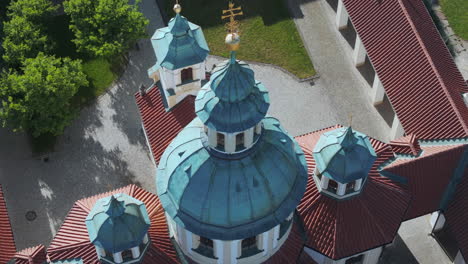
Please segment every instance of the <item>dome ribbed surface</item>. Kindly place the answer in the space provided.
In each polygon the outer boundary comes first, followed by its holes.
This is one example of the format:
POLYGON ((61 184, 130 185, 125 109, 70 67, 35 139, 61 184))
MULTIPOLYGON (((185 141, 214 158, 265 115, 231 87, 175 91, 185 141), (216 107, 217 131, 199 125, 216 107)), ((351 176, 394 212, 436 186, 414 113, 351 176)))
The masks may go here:
POLYGON ((293 212, 303 196, 307 180, 307 169, 304 154, 292 137, 287 134, 276 119, 268 117, 262 120, 264 128, 262 134, 252 149, 247 153, 234 159, 228 159, 214 154, 205 144, 203 134, 203 123, 198 118, 191 122, 174 140, 166 150, 162 157, 158 168, 156 184, 157 192, 165 211, 177 223, 195 234, 215 239, 229 240, 245 238, 267 231, 279 224, 293 212))
POLYGON ((198 117, 209 127, 218 131, 230 133, 244 131, 258 124, 265 116, 268 110, 270 102, 268 92, 261 82, 257 82, 254 77, 254 73, 246 63, 235 60, 235 52, 231 52, 231 59, 215 68, 210 80, 200 91, 195 102, 195 110, 198 117))

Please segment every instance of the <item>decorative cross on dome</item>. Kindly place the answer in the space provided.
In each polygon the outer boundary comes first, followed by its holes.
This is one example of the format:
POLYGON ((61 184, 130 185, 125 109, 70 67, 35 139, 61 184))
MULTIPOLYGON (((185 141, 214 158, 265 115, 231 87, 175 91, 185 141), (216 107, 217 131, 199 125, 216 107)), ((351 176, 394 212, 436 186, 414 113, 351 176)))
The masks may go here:
POLYGON ((224 15, 220 18, 223 19, 229 18, 230 20, 226 25, 227 28, 229 33, 235 33, 239 34, 239 27, 240 23, 234 19, 237 16, 243 15, 243 13, 241 7, 234 7, 234 2, 233 4, 230 0, 229 5, 229 9, 225 10, 223 10, 223 14, 229 13, 228 15, 224 15), (239 11, 237 14, 236 11, 239 11))

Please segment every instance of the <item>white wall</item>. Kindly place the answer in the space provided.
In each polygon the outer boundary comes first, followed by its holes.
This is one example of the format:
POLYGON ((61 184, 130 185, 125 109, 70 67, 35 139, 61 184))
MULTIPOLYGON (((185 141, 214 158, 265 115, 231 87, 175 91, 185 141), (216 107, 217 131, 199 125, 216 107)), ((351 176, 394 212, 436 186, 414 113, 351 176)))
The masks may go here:
POLYGON ((466 264, 466 263, 460 251, 458 251, 458 252, 453 263, 456 264, 466 264))

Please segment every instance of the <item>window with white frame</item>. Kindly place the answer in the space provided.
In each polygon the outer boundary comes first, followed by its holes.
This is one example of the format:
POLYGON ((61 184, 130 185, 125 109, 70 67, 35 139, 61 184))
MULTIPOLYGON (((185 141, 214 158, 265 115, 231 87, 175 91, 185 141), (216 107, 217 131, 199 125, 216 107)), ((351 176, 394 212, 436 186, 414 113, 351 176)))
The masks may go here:
POLYGON ((236 151, 239 151, 245 149, 244 144, 244 134, 243 132, 236 134, 236 151))
POLYGON ((252 256, 262 251, 258 249, 258 240, 257 236, 253 236, 242 240, 241 245, 241 254, 240 258, 244 258, 247 257, 252 256))
POLYGON ((213 258, 215 258, 214 253, 213 240, 210 239, 202 236, 200 236, 199 239, 199 245, 194 251, 206 257, 213 258))
POLYGON ((225 141, 225 135, 221 133, 217 133, 217 144, 216 148, 220 150, 224 151, 225 141))

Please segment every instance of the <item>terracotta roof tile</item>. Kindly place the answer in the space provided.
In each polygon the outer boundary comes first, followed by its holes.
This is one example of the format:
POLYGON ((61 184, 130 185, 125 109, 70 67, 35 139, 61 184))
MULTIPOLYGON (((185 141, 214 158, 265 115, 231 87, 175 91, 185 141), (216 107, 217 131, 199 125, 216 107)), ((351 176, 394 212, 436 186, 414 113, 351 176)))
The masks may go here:
POLYGON ((450 54, 433 23, 428 11, 421 0, 398 0, 386 1, 364 0, 343 0, 351 20, 363 43, 370 59, 384 87, 389 99, 399 118, 407 134, 415 134, 421 139, 441 139, 466 137, 468 133, 468 109, 464 103, 460 92, 468 90, 467 86, 456 66, 450 54))
POLYGON ((141 96, 139 92, 135 94, 136 101, 141 117, 143 125, 150 147, 151 152, 155 161, 158 162, 163 153, 169 144, 184 127, 195 118, 194 97, 192 96, 188 96, 180 102, 167 113, 163 103, 163 100, 158 87, 154 86, 146 92, 145 96, 141 96))
POLYGON ((109 192, 97 195, 77 201, 70 211, 47 251, 49 257, 51 261, 79 258, 83 259, 83 263, 95 264, 99 263, 94 245, 90 243, 85 223, 85 219, 95 203, 99 199, 117 193, 125 193, 143 202, 146 206, 151 223, 148 233, 151 241, 151 245, 146 254, 143 263, 147 264, 154 263, 159 263, 168 264, 179 263, 174 249, 170 240, 165 217, 163 209, 157 196, 134 185, 128 185, 128 186, 109 192))
POLYGON ((5 200, 4 199, 4 195, 2 190, 2 186, 0 184, 0 238, 1 236, 0 243, 0 263, 4 263, 8 261, 12 258, 16 251, 13 235, 9 218, 5 200))
MULTIPOLYGON (((319 193, 313 178, 309 176, 306 192, 298 207, 298 211, 302 218, 307 237, 305 245, 333 259, 340 259, 388 243, 392 241, 399 227, 410 202, 410 196, 406 189, 401 184, 379 175, 377 170, 378 166, 393 156, 390 146, 374 139, 370 139, 377 155, 377 159, 370 172, 361 193, 353 198, 340 201, 326 196, 319 193)), ((309 173, 311 176, 316 165, 311 151, 323 133, 337 127, 332 127, 302 136, 296 138, 305 153, 309 168, 309 173)))
POLYGON ((47 260, 45 247, 43 245, 40 245, 33 247, 22 250, 16 253, 14 257, 16 259, 15 263, 18 264, 42 264, 47 260))
POLYGON ((412 135, 405 136, 392 141, 388 144, 391 146, 393 152, 401 154, 404 154, 416 156, 420 153, 421 149, 419 142, 414 134, 410 134, 412 135))
POLYGON ((383 172, 389 172, 394 175, 398 175, 407 179, 410 192, 412 196, 412 201, 407 213, 405 219, 410 219, 439 210, 442 198, 456 168, 465 147, 464 145, 439 145, 434 146, 422 146, 422 155, 416 158, 401 158, 384 167, 383 172))

